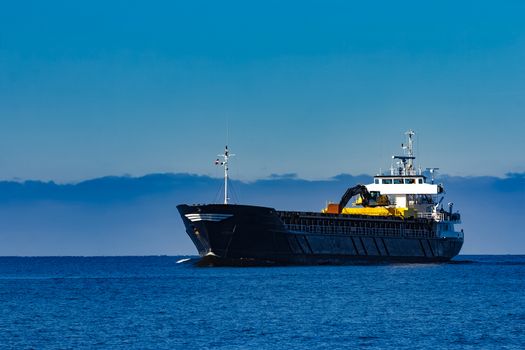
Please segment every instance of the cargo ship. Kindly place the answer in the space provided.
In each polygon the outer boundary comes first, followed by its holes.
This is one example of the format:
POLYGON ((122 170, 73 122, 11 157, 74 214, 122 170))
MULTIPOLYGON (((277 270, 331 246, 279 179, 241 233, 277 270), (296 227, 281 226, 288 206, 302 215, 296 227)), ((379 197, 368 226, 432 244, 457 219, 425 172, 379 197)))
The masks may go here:
POLYGON ((262 206, 230 204, 228 194, 228 166, 231 155, 227 147, 215 164, 224 166, 224 202, 220 204, 202 204, 190 205, 182 204, 177 206, 186 230, 201 257, 199 264, 209 266, 231 265, 235 266, 262 265, 297 265, 381 263, 429 263, 449 261, 459 253, 464 241, 464 232, 455 228, 461 221, 460 212, 453 212, 453 203, 448 203, 448 208, 443 208, 444 186, 435 182, 435 172, 439 168, 416 169, 413 147, 415 132, 408 130, 406 144, 402 144, 403 155, 393 156, 390 171, 373 177, 373 182, 367 185, 359 184, 347 189, 338 202, 329 204, 320 212, 284 211, 262 206), (430 179, 424 174, 430 174, 430 179))

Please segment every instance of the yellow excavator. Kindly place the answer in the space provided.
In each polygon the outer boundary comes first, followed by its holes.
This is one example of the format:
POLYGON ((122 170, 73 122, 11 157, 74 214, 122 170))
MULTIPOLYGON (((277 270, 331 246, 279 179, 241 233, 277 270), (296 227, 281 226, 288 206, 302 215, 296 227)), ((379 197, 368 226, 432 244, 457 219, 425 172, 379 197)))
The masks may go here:
POLYGON ((333 214, 364 215, 375 216, 395 216, 404 217, 413 215, 413 210, 406 208, 397 208, 392 206, 387 195, 381 195, 378 191, 369 192, 366 186, 361 184, 359 184, 353 187, 348 188, 341 198, 340 203, 329 203, 327 207, 321 211, 324 213, 333 214), (354 204, 363 206, 361 207, 353 207, 349 208, 345 207, 353 196, 357 195, 359 195, 359 197, 354 204))

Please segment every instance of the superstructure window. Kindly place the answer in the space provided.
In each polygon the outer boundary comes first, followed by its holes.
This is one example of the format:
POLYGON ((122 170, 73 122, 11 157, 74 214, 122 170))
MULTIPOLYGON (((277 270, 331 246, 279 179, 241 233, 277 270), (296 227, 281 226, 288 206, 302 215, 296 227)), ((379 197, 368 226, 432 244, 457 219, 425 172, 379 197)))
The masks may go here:
POLYGON ((404 179, 404 183, 407 184, 415 184, 415 179, 410 179, 410 178, 408 179, 404 179))
POLYGON ((418 183, 421 184, 423 184, 423 179, 418 179, 418 183))
POLYGON ((380 183, 379 179, 375 179, 374 182, 375 184, 379 184, 380 183))
POLYGON ((395 184, 403 184, 403 179, 394 179, 393 182, 395 184))
POLYGON ((383 179, 382 182, 384 184, 392 184, 392 179, 383 179))

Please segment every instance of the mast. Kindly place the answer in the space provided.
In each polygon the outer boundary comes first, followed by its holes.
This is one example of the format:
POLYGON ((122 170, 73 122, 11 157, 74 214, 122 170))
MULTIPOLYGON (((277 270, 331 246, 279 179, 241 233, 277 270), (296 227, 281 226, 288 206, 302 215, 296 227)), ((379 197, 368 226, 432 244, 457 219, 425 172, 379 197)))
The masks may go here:
POLYGON ((415 158, 413 148, 413 136, 415 135, 415 131, 409 130, 405 134, 407 135, 407 139, 408 143, 406 144, 401 144, 402 149, 403 149, 405 154, 402 156, 393 156, 392 159, 399 159, 398 166, 397 171, 398 169, 398 174, 396 174, 393 165, 391 168, 391 175, 416 175, 416 171, 415 171, 413 162, 415 158))
POLYGON ((229 200, 228 191, 228 181, 229 177, 228 173, 229 169, 228 164, 230 156, 231 157, 236 155, 234 154, 230 154, 228 148, 226 144, 224 154, 220 154, 217 156, 224 158, 221 162, 218 157, 215 163, 217 165, 219 165, 224 167, 224 204, 228 204, 229 200))
POLYGON ((415 158, 413 148, 413 137, 416 133, 414 131, 410 129, 405 133, 407 136, 408 140, 408 144, 404 147, 406 150, 406 154, 408 159, 407 163, 407 175, 415 175, 415 170, 413 165, 413 161, 415 158))

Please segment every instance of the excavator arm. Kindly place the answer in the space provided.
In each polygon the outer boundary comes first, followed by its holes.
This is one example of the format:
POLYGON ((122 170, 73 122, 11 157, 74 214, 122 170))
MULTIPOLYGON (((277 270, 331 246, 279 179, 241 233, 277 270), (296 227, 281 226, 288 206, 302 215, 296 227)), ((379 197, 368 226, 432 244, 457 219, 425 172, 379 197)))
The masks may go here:
POLYGON ((357 195, 361 195, 363 208, 368 206, 371 199, 371 195, 366 186, 359 184, 353 187, 349 188, 348 188, 342 197, 339 203, 339 213, 341 213, 342 209, 346 206, 351 198, 357 195))
POLYGON ((381 193, 377 191, 369 192, 366 186, 361 184, 359 184, 354 187, 348 188, 342 197, 339 203, 328 203, 327 208, 323 210, 323 213, 336 214, 341 214, 351 198, 359 194, 361 199, 356 202, 364 207, 379 207, 377 206, 385 207, 390 205, 390 202, 388 196, 379 194, 381 193))

